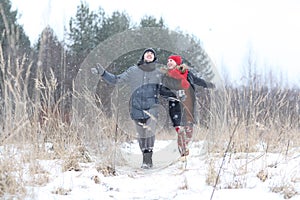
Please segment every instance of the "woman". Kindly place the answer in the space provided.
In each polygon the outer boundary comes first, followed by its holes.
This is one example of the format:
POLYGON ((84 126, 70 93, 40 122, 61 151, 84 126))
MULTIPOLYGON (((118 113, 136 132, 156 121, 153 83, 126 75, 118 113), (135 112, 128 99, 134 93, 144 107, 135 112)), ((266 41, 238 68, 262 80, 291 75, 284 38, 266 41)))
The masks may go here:
MULTIPOLYGON (((188 146, 192 138, 193 134, 193 125, 195 122, 194 113, 196 96, 195 95, 195 90, 194 84, 201 86, 205 88, 215 88, 214 84, 206 81, 198 77, 191 72, 186 65, 182 64, 182 60, 181 56, 177 55, 172 55, 168 57, 166 74, 166 78, 164 82, 170 82, 170 78, 175 80, 178 82, 170 89, 176 90, 176 92, 178 99, 174 99, 169 101, 169 114, 178 135, 177 141, 178 143, 178 149, 181 156, 185 156, 189 155, 189 151, 188 146)), ((170 83, 166 84, 170 86, 170 83)))

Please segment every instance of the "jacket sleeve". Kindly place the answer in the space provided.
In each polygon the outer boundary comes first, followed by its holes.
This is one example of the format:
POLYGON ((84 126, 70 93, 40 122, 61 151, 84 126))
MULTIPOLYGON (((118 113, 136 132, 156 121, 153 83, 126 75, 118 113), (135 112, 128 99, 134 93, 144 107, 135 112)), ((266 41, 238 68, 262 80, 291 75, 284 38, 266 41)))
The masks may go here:
POLYGON ((162 85, 160 85, 159 92, 159 94, 163 97, 167 99, 175 99, 177 98, 175 93, 168 88, 162 85))
POLYGON ((206 81, 203 79, 195 75, 191 72, 189 72, 189 74, 191 77, 193 81, 193 83, 199 86, 201 86, 205 88, 215 88, 215 85, 213 83, 206 81))
POLYGON ((130 68, 128 69, 124 72, 118 75, 115 75, 107 71, 106 70, 102 76, 103 79, 108 83, 114 85, 126 82, 128 79, 130 72, 132 69, 130 68))

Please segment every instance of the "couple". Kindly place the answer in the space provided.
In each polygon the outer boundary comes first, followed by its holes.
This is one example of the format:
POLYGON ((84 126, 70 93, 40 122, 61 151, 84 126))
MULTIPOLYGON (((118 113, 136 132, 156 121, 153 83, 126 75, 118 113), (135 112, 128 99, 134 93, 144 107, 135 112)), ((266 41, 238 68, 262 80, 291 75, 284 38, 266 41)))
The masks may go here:
POLYGON ((140 59, 136 65, 130 67, 124 72, 118 75, 115 75, 106 71, 99 63, 96 67, 91 69, 92 73, 100 75, 102 79, 111 84, 120 84, 124 83, 128 84, 131 90, 130 108, 130 113, 131 119, 135 122, 138 135, 139 146, 143 155, 143 162, 141 167, 145 169, 153 168, 152 158, 155 138, 155 120, 149 114, 154 115, 150 111, 152 107, 159 103, 158 100, 159 95, 169 99, 169 113, 176 131, 178 134, 178 148, 181 156, 188 156, 188 151, 187 146, 192 137, 193 129, 193 117, 194 107, 193 103, 195 98, 194 93, 194 84, 195 84, 205 87, 213 87, 213 84, 204 81, 204 80, 197 77, 192 73, 188 69, 184 64, 183 66, 181 57, 177 55, 173 55, 168 58, 167 69, 162 68, 160 64, 157 61, 155 49, 150 48, 145 49, 140 59), (175 89, 179 95, 174 94, 175 89), (186 120, 182 121, 182 116, 186 120))

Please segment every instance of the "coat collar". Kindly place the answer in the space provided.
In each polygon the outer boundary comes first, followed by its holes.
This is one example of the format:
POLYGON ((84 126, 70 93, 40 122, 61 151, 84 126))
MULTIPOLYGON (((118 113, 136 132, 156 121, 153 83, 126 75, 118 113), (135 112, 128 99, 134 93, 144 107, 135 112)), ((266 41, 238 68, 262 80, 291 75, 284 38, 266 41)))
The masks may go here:
POLYGON ((149 63, 144 63, 138 66, 141 70, 148 72, 153 71, 156 69, 157 65, 157 63, 156 62, 153 62, 149 63))

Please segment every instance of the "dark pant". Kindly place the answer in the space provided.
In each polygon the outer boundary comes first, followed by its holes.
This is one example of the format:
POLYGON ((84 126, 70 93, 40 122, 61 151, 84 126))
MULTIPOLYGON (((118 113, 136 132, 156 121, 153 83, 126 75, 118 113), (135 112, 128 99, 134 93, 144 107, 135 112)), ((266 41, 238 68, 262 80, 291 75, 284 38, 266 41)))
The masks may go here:
POLYGON ((169 103, 169 115, 171 119, 173 126, 174 127, 183 125, 182 124, 182 115, 180 102, 177 100, 170 100, 169 103))
POLYGON ((150 152, 153 150, 155 139, 155 134, 156 124, 154 119, 153 121, 150 117, 149 119, 135 120, 136 128, 138 135, 138 140, 140 148, 142 152, 150 152))

